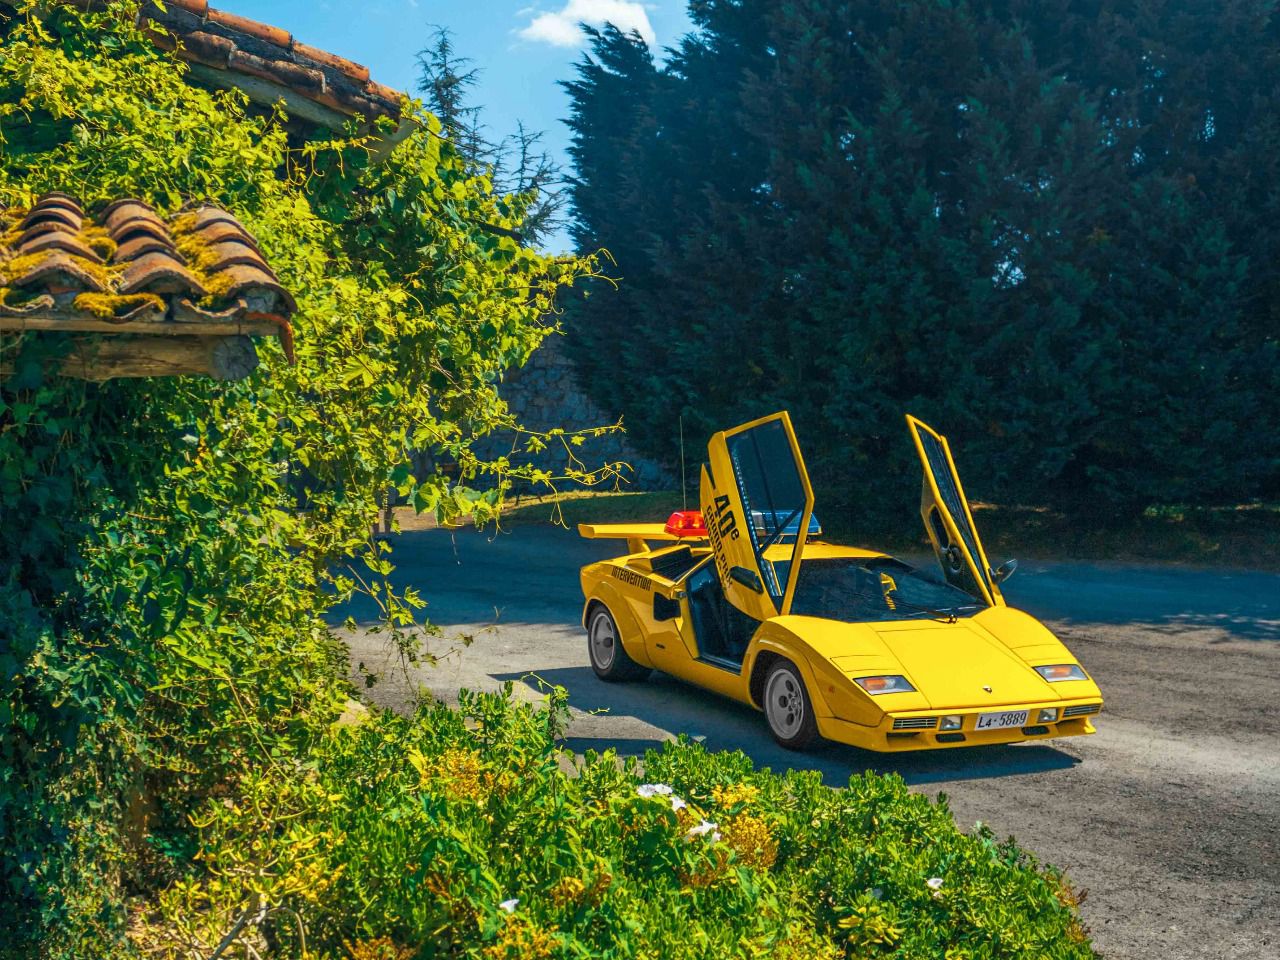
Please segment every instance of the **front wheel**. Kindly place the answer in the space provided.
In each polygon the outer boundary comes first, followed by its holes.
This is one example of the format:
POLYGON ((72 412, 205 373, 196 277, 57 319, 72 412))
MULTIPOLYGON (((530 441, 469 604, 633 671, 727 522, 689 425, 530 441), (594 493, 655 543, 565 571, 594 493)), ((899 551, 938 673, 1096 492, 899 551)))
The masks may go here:
POLYGON ((764 708, 770 729, 776 741, 785 748, 798 751, 806 748, 818 734, 812 705, 803 681, 796 666, 789 661, 781 660, 772 666, 766 678, 764 692, 764 708))
POLYGON ((627 653, 622 644, 616 623, 607 608, 598 604, 588 617, 588 650, 591 666, 598 678, 607 682, 616 682, 643 679, 649 674, 650 670, 634 661, 627 653))

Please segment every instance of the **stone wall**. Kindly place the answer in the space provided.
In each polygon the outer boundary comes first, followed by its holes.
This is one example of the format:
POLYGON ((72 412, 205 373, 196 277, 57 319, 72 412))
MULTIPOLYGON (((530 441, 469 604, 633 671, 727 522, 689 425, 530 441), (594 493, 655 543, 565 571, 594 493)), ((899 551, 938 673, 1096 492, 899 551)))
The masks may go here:
MULTIPOLYGON (((523 368, 509 374, 500 391, 518 422, 530 431, 544 431, 558 427, 571 431, 618 423, 619 412, 599 408, 578 386, 573 365, 565 354, 561 335, 549 336, 523 368)), ((658 463, 639 456, 632 448, 624 432, 619 431, 588 439, 573 451, 587 469, 607 462, 622 461, 630 465, 630 470, 624 470, 623 490, 671 489, 675 484, 672 474, 658 463)), ((511 458, 515 464, 531 463, 556 475, 563 473, 567 460, 563 446, 553 440, 546 452, 534 456, 521 452, 511 458)), ((510 435, 492 437, 476 447, 478 452, 485 457, 510 452, 514 438, 510 435)))

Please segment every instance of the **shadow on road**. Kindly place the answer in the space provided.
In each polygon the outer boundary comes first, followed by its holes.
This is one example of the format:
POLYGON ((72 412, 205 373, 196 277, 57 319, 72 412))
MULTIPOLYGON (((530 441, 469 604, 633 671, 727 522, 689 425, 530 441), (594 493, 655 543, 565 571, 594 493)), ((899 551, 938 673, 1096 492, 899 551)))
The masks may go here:
POLYGON ((828 785, 845 786, 850 776, 869 770, 880 774, 897 773, 909 784, 927 784, 1037 773, 1070 768, 1080 761, 1047 743, 942 750, 896 754, 880 754, 822 740, 803 754, 785 750, 773 742, 761 712, 683 683, 665 674, 653 674, 645 683, 607 684, 597 679, 588 666, 554 668, 521 673, 491 674, 497 681, 525 682, 537 689, 539 682, 565 687, 570 706, 591 716, 577 723, 578 728, 599 726, 599 736, 570 736, 565 745, 576 752, 614 748, 621 756, 635 756, 662 745, 661 739, 619 737, 608 732, 609 718, 632 717, 658 730, 685 733, 714 750, 741 750, 759 766, 776 770, 818 770, 828 785))

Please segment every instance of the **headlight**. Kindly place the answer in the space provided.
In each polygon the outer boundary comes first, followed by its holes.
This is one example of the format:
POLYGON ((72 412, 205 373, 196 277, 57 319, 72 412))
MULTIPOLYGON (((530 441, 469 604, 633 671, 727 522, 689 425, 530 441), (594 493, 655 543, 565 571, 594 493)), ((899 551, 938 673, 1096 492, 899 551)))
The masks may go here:
POLYGON ((914 692, 915 688, 910 684, 904 676, 898 675, 886 675, 855 678, 855 682, 869 694, 874 695, 905 692, 914 692))
POLYGON ((1057 722, 1058 716, 1058 708, 1046 708, 1040 710, 1037 716, 1037 723, 1041 724, 1057 722))
POLYGON ((943 731, 959 730, 962 725, 962 715, 948 715, 941 718, 939 729, 943 731))
POLYGON ((1080 666, 1076 664, 1064 664, 1060 665, 1038 666, 1034 668, 1047 682, 1057 682, 1071 680, 1088 680, 1089 678, 1080 666))

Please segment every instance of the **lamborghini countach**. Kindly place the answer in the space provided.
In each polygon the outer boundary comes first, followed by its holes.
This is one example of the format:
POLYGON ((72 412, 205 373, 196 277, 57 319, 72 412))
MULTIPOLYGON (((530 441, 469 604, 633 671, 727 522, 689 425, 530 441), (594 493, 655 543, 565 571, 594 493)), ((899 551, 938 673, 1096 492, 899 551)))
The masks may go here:
POLYGON ((785 748, 802 749, 818 737, 880 752, 997 744, 1095 733, 1092 720, 1103 707, 1099 687, 1062 642, 1038 620, 1006 604, 999 587, 1017 565, 1011 560, 993 569, 988 563, 945 438, 909 415, 907 426, 923 467, 921 515, 940 570, 925 570, 875 550, 826 543, 813 509, 815 499, 789 416, 782 411, 712 436, 700 480, 700 511, 678 511, 664 523, 580 524, 582 537, 626 540, 626 554, 581 568, 589 663, 601 681, 640 680, 656 669, 763 711, 773 737, 785 748))

